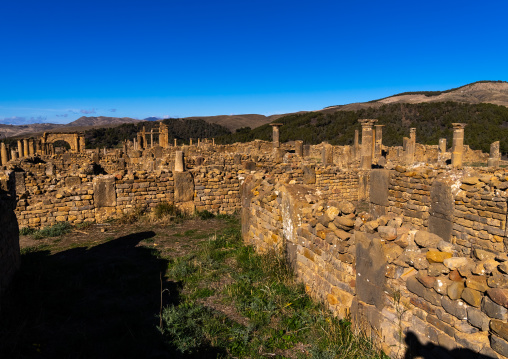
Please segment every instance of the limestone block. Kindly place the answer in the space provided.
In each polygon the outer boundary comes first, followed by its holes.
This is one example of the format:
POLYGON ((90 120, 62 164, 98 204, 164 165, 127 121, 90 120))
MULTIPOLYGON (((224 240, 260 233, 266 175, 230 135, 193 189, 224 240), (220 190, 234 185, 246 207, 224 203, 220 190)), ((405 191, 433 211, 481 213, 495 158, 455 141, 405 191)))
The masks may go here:
POLYGON ((194 200, 194 191, 195 193, 194 184, 194 180, 190 172, 174 172, 174 202, 186 202, 194 200))
POLYGON ((356 250, 356 288, 358 300, 375 306, 379 309, 384 308, 384 296, 386 279, 385 275, 387 262, 383 254, 382 245, 379 237, 373 235, 369 235, 363 232, 355 232, 355 238, 357 243, 356 250))
POLYGON ((117 203, 116 198, 115 178, 112 176, 99 176, 94 178, 93 183, 93 194, 94 204, 96 208, 116 206, 117 203))

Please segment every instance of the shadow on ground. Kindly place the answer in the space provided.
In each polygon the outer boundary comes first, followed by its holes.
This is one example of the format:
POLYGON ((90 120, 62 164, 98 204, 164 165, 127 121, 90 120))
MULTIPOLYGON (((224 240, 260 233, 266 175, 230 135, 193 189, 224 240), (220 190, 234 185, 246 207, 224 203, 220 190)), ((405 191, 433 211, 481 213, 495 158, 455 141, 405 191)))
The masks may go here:
MULTIPOLYGON (((170 358, 181 357, 174 349, 167 346, 158 330, 161 286, 160 275, 164 276, 168 263, 167 259, 159 258, 155 250, 137 245, 141 241, 155 236, 155 232, 147 231, 127 235, 90 248, 75 248, 52 254, 48 251, 29 252, 22 255, 21 267, 3 301, 0 316, 0 358, 19 358, 28 357, 51 358, 170 358)), ((178 304, 180 287, 178 283, 164 281, 163 305, 178 304)), ((201 357, 217 356, 213 348, 204 348, 201 357)))
POLYGON ((421 359, 492 359, 497 357, 478 353, 466 348, 460 348, 449 350, 441 346, 435 345, 431 343, 425 344, 421 343, 416 335, 411 331, 406 334, 405 342, 408 348, 403 358, 408 359, 418 358, 421 359))

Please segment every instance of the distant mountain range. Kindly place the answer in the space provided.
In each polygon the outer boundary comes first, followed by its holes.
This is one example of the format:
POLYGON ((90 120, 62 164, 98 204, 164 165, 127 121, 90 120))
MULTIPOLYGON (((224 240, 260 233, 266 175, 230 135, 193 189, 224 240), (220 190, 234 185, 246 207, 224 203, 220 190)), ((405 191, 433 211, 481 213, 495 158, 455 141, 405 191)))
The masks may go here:
MULTIPOLYGON (((353 111, 371 108, 379 108, 384 105, 402 103, 417 104, 415 103, 445 102, 449 101, 469 104, 488 103, 508 107, 508 82, 502 81, 481 81, 444 91, 420 91, 403 93, 372 101, 360 103, 355 103, 344 105, 332 106, 316 111, 327 113, 339 111, 353 111)), ((82 131, 93 128, 112 127, 127 123, 137 123, 141 121, 159 121, 163 119, 155 117, 149 117, 143 120, 139 120, 127 117, 122 118, 101 116, 95 117, 84 116, 66 125, 48 123, 24 125, 6 125, 0 124, 0 138, 37 135, 46 132, 60 132, 82 131)), ((255 128, 291 114, 283 114, 268 116, 256 114, 245 114, 243 115, 229 115, 188 117, 184 119, 200 119, 213 124, 218 124, 227 128, 233 132, 244 127, 255 128)), ((297 113, 306 113, 305 110, 297 113)))

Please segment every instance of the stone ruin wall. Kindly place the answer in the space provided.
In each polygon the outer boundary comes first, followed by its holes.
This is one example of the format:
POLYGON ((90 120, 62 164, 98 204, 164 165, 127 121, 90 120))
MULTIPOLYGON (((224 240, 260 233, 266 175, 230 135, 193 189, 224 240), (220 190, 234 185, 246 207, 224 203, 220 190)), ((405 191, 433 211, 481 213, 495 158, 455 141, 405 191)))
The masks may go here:
MULTIPOLYGON (((396 170, 371 170, 369 178, 369 212, 363 212, 341 195, 324 196, 313 186, 277 181, 273 176, 260 174, 249 176, 243 185, 242 204, 242 227, 244 239, 262 252, 283 248, 291 264, 311 295, 324 303, 340 317, 350 316, 357 328, 380 344, 383 350, 392 357, 401 357, 418 342, 433 357, 473 357, 474 352, 493 358, 508 357, 508 239, 506 235, 508 171, 504 170, 444 170, 425 166, 412 168, 399 166, 396 170)), ((359 180, 349 182, 350 187, 358 186, 359 180)))
MULTIPOLYGON (((85 221, 101 222, 117 217, 142 205, 153 207, 164 201, 188 211, 207 210, 216 213, 231 213, 242 209, 242 230, 245 241, 263 252, 281 248, 309 293, 323 302, 340 317, 350 316, 357 328, 375 340, 392 357, 402 356, 407 346, 404 340, 410 333, 430 350, 466 348, 496 358, 508 357, 507 313, 508 301, 506 257, 506 173, 502 170, 452 170, 443 163, 451 158, 450 152, 440 153, 437 146, 415 145, 414 164, 404 166, 407 151, 402 147, 385 148, 388 170, 359 171, 359 153, 351 146, 309 145, 304 159, 294 152, 295 143, 280 144, 274 148, 272 143, 257 141, 251 143, 222 146, 184 146, 172 148, 153 147, 143 151, 130 149, 126 154, 119 150, 92 151, 70 154, 59 154, 43 159, 46 163, 18 160, 13 171, 6 171, 18 198, 16 213, 19 227, 47 226, 62 220, 75 224, 85 221), (187 171, 174 171, 176 149, 185 153, 187 171), (109 175, 94 175, 95 165, 109 175), (430 347, 429 343, 439 345, 442 349, 430 347)), ((464 161, 484 162, 489 156, 465 149, 464 161)), ((5 262, 12 272, 20 262, 18 245, 18 263, 14 257, 5 262)))

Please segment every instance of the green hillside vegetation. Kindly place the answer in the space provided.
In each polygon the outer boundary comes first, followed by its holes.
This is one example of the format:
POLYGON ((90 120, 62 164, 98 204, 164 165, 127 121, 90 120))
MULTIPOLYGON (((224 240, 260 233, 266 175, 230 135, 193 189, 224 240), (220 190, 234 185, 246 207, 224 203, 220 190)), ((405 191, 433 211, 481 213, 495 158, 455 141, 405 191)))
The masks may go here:
MULTIPOLYGON (((409 128, 416 127, 417 143, 432 145, 437 145, 440 138, 446 138, 450 147, 453 133, 452 123, 461 122, 468 124, 465 130, 465 143, 473 149, 489 152, 491 143, 508 137, 508 108, 491 104, 465 104, 453 102, 439 102, 435 103, 407 104, 396 104, 384 105, 378 108, 369 108, 356 111, 337 111, 333 113, 312 112, 281 117, 275 122, 284 123, 280 130, 280 140, 284 142, 295 140, 302 140, 307 144, 316 144, 326 141, 334 145, 349 145, 353 144, 355 129, 362 130, 357 119, 368 118, 378 119, 377 124, 386 125, 383 129, 383 144, 390 146, 400 146, 403 142, 403 137, 409 136, 409 128)), ((239 129, 233 134, 225 135, 218 139, 221 143, 247 142, 256 139, 270 141, 272 134, 271 126, 267 124, 252 130, 246 129, 239 129)), ((503 154, 508 154, 508 143, 501 141, 500 148, 503 154)))
MULTIPOLYGON (((124 140, 133 140, 136 136, 137 132, 142 131, 143 125, 148 133, 153 127, 154 131, 159 130, 159 122, 155 121, 145 121, 134 124, 123 124, 119 126, 110 128, 101 128, 85 130, 85 138, 86 148, 101 148, 105 147, 110 148, 119 147, 124 140)), ((228 129, 219 125, 209 123, 203 120, 173 119, 164 119, 162 122, 168 126, 170 143, 175 138, 181 141, 188 141, 190 137, 194 139, 201 138, 209 138, 221 136, 230 133, 228 129)))

